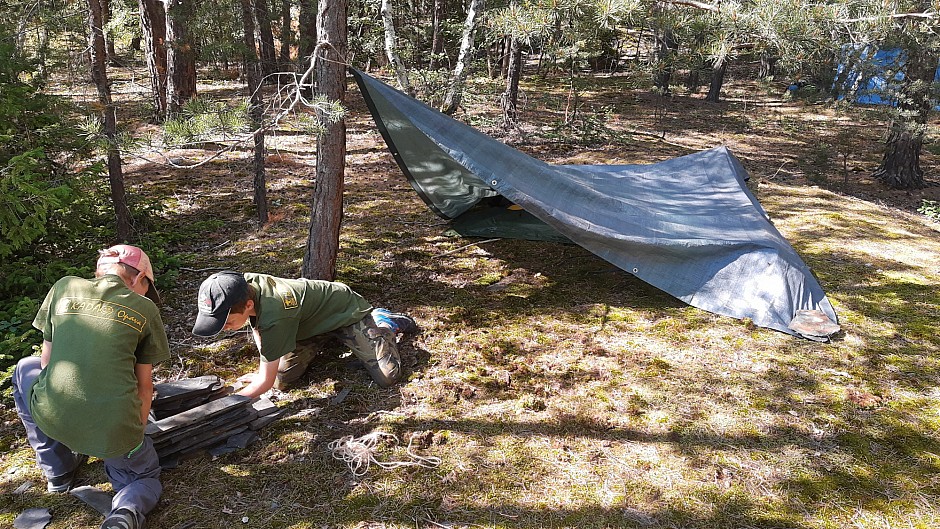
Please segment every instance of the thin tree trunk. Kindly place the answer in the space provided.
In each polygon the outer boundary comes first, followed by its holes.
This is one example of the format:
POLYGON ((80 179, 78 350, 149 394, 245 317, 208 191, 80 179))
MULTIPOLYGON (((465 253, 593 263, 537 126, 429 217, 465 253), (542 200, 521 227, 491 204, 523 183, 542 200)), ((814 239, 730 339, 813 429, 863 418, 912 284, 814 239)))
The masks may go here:
MULTIPOLYGON (((250 108, 249 112, 253 130, 260 130, 262 123, 263 101, 260 90, 261 78, 261 67, 256 53, 255 32, 252 4, 252 0, 241 0, 243 28, 244 60, 244 67, 246 74, 250 108)), ((254 204, 256 208, 259 224, 263 226, 268 220, 265 173, 264 152, 265 148, 264 139, 264 131, 254 135, 254 153, 252 165, 253 173, 254 204)))
POLYGON ((434 70, 438 69, 440 60, 444 46, 443 37, 441 30, 442 22, 445 15, 446 0, 433 0, 432 27, 432 38, 431 55, 429 65, 429 70, 434 70))
POLYGON ((262 75, 266 77, 276 71, 276 53, 271 22, 271 14, 266 0, 254 0, 254 12, 258 25, 258 32, 259 36, 258 49, 260 53, 260 62, 262 75))
POLYGON ((715 67, 713 71, 708 93, 706 97, 706 101, 716 103, 720 101, 720 94, 727 67, 727 60, 721 60, 715 67))
POLYGON ((775 75, 775 66, 779 59, 767 51, 763 51, 760 55, 760 65, 758 74, 758 78, 762 80, 767 80, 773 78, 775 75))
POLYGON ((294 40, 291 25, 292 20, 291 15, 291 0, 282 0, 280 17, 281 21, 280 34, 280 47, 278 60, 279 68, 286 72, 290 64, 290 49, 294 40))
POLYGON ((397 45, 393 17, 392 8, 389 0, 382 0, 381 5, 381 15, 383 20, 385 40, 384 38, 386 55, 390 64, 394 70, 399 86, 402 90, 410 95, 414 95, 414 93, 409 80, 407 71, 397 52, 397 45))
POLYGON ((473 46, 474 35, 476 27, 476 16, 483 10, 484 0, 471 0, 464 26, 460 49, 450 85, 444 99, 442 112, 450 116, 456 111, 460 104, 467 74, 466 72, 473 46))
POLYGON ((131 214, 127 204, 120 153, 117 141, 116 112, 111 96, 106 67, 106 46, 103 29, 104 18, 103 13, 104 5, 98 0, 88 0, 89 12, 89 46, 91 77, 97 89, 99 106, 101 110, 102 130, 108 142, 107 155, 107 162, 111 195, 116 221, 116 237, 118 241, 129 242, 131 234, 131 214))
MULTIPOLYGON (((106 59, 111 65, 120 66, 119 62, 117 59, 113 38, 104 31, 104 35, 106 46, 106 59)), ((99 0, 101 5, 102 15, 102 29, 108 26, 111 18, 111 0, 99 0)))
MULTIPOLYGON (((301 276, 311 279, 334 280, 343 210, 342 198, 343 194, 346 146, 346 135, 345 120, 326 125, 326 131, 317 139, 317 165, 309 233, 301 276)), ((329 44, 317 47, 315 69, 318 93, 331 100, 344 102, 346 85, 347 25, 347 0, 321 0, 318 12, 318 41, 329 44)))
POLYGON ((167 78, 167 114, 169 118, 177 114, 184 104, 196 95, 196 76, 195 51, 190 36, 188 25, 192 21, 195 7, 192 2, 184 0, 162 0, 165 6, 166 18, 167 78))
POLYGON ((655 61, 657 73, 654 78, 654 85, 662 95, 670 95, 670 87, 671 77, 673 70, 673 61, 679 45, 674 33, 671 29, 660 29, 656 34, 657 51, 655 57, 655 61))
POLYGON ((506 84, 506 88, 501 98, 503 113, 503 127, 508 130, 516 125, 518 118, 518 112, 517 108, 518 98, 518 88, 521 71, 521 48, 518 39, 511 37, 509 49, 510 63, 507 71, 506 84))
POLYGON ((155 114, 155 121, 159 122, 164 119, 167 109, 166 93, 167 87, 167 54, 165 41, 166 37, 166 15, 160 0, 139 0, 140 19, 142 34, 145 45, 145 53, 151 78, 152 98, 155 114))
POLYGON ((299 71, 305 71, 310 63, 310 57, 313 53, 317 42, 317 0, 300 0, 299 21, 298 58, 298 67, 299 71))

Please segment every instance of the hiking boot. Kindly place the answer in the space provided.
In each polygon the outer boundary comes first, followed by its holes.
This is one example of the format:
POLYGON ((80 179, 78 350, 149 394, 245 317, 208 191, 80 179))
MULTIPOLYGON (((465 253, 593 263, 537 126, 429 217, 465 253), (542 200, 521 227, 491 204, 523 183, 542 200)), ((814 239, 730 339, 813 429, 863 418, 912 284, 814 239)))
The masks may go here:
POLYGON ((146 524, 138 518, 135 512, 126 508, 119 508, 107 517, 100 527, 102 529, 144 529, 146 524))
POLYGON ((394 313, 384 308, 377 308, 372 311, 373 320, 377 325, 389 328, 398 333, 409 334, 417 333, 420 330, 415 320, 409 316, 401 313, 394 313))
POLYGON ((76 463, 74 468, 65 474, 47 479, 47 491, 50 493, 64 493, 71 489, 74 482, 77 476, 79 469, 87 459, 88 456, 76 454, 76 463))

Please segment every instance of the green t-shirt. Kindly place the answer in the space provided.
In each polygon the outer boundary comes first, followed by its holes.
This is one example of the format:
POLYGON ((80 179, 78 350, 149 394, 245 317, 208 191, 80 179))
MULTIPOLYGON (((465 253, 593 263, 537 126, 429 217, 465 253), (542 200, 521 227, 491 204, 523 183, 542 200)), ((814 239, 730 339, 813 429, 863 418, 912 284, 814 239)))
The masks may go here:
POLYGON ((372 307, 365 299, 343 283, 318 280, 295 279, 284 279, 262 274, 245 273, 245 279, 254 289, 256 294, 255 303, 256 317, 251 318, 251 326, 261 334, 261 355, 269 362, 280 358, 293 350, 297 341, 332 331, 359 321, 371 311, 372 307))
POLYGON ((143 440, 144 430, 140 417, 141 403, 137 391, 135 364, 155 364, 169 358, 168 340, 158 309, 150 299, 130 291, 118 275, 107 275, 93 280, 71 277, 63 277, 50 290, 32 323, 52 345, 48 366, 43 369, 29 393, 29 407, 36 424, 48 436, 61 442, 76 452, 101 458, 110 458, 126 454, 143 440))

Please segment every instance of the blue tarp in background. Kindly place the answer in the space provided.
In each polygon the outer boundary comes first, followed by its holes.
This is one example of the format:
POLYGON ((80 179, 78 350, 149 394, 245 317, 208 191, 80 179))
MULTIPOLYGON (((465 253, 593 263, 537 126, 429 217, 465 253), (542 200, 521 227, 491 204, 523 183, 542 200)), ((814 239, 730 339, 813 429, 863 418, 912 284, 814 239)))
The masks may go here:
MULTIPOLYGON (((847 45, 843 50, 844 58, 837 67, 837 82, 841 83, 842 89, 839 96, 840 100, 845 98, 845 92, 850 91, 855 87, 854 102, 860 104, 897 106, 897 100, 893 97, 888 77, 895 72, 890 81, 901 81, 905 78, 904 69, 905 57, 900 48, 886 49, 876 49, 872 55, 873 47, 855 48, 847 45), (858 51, 858 57, 854 60, 850 58, 854 51, 858 51)), ((940 64, 933 79, 940 82, 940 64)), ((940 111, 940 104, 935 108, 940 111)))

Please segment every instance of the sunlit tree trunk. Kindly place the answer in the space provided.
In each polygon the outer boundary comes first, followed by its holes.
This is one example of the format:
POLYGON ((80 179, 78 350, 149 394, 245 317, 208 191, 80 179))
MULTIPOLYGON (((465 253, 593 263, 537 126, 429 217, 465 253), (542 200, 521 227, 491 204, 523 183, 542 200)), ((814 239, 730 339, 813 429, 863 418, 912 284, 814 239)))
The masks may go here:
MULTIPOLYGON (((249 112, 253 130, 260 130, 262 123, 263 101, 260 89, 261 79, 261 67, 256 53, 255 32, 252 4, 251 0, 241 0, 243 29, 244 60, 250 108, 249 112)), ((258 132, 254 137, 253 176, 254 202, 260 226, 266 224, 268 220, 264 155, 265 147, 263 132, 258 132)))
POLYGON ((184 104, 196 95, 196 75, 195 52, 190 36, 189 25, 192 21, 195 7, 193 2, 185 0, 163 0, 166 14, 167 83, 167 116, 171 117, 178 113, 184 104))
POLYGON ((393 18, 392 8, 389 0, 381 0, 381 14, 384 26, 385 44, 385 50, 389 63, 394 70, 400 88, 408 94, 413 95, 413 90, 410 84, 407 71, 397 51, 397 41, 393 18))
POLYGON ((510 129, 516 125, 518 118, 518 89, 521 72, 521 48, 518 39, 514 37, 510 37, 510 43, 508 51, 510 59, 506 77, 506 87, 501 97, 501 101, 503 113, 503 125, 504 129, 510 129))
MULTIPOLYGON (((336 261, 339 245, 339 236, 343 212, 342 198, 343 194, 346 146, 346 133, 345 122, 341 119, 329 125, 317 141, 317 163, 310 226, 302 273, 305 278, 330 280, 335 278, 336 261)), ((347 25, 347 0, 320 0, 317 19, 318 40, 329 44, 317 47, 315 69, 318 93, 331 100, 344 102, 346 87, 347 25)))
POLYGON ((116 237, 118 241, 129 242, 131 234, 131 215, 127 204, 120 153, 117 141, 116 113, 111 94, 106 67, 106 46, 103 28, 103 4, 98 0, 88 0, 89 12, 89 50, 92 81, 97 88, 99 108, 101 112, 102 130, 108 142, 107 155, 107 162, 111 195, 116 221, 116 237))
POLYGON ((167 53, 165 44, 166 32, 166 15, 160 0, 139 0, 140 19, 142 34, 145 45, 145 53, 151 80, 152 96, 156 121, 162 121, 166 115, 167 105, 166 100, 167 78, 167 53))
POLYGON ((484 0, 471 0, 463 30, 463 34, 459 53, 449 88, 445 96, 442 110, 445 114, 452 115, 460 105, 467 73, 467 68, 473 49, 473 45, 477 16, 483 10, 484 0))

